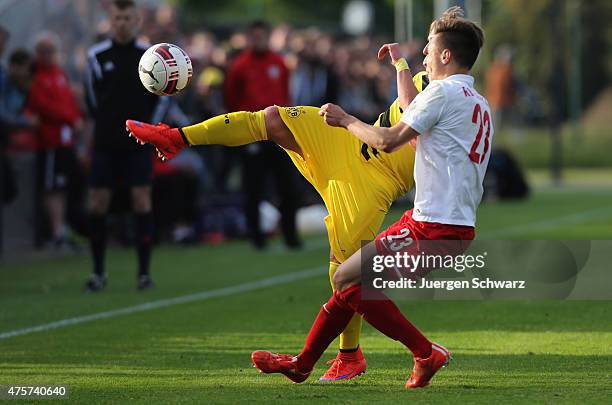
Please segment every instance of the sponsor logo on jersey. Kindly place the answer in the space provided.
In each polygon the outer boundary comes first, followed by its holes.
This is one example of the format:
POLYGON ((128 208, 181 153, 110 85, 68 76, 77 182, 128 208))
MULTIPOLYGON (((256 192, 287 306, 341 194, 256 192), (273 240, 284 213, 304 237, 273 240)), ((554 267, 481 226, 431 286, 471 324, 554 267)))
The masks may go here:
POLYGON ((302 107, 286 107, 284 108, 288 116, 292 118, 297 118, 299 115, 304 114, 305 114, 305 109, 302 107))

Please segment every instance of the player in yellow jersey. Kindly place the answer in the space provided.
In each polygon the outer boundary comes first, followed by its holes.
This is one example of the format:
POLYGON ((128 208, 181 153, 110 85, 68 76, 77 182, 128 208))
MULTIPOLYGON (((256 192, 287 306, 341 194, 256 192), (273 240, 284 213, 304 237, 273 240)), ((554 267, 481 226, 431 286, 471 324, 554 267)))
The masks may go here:
MULTIPOLYGON (((319 108, 306 106, 284 107, 272 106, 257 112, 235 112, 221 115, 188 127, 174 129, 162 124, 154 126, 129 119, 126 123, 128 130, 140 143, 153 143, 162 159, 169 159, 186 146, 217 144, 233 146, 268 140, 276 143, 286 151, 300 172, 315 188, 322 198, 329 213, 325 220, 331 250, 329 268, 330 281, 338 266, 361 247, 361 241, 370 241, 374 239, 392 203, 413 187, 414 148, 407 145, 399 151, 390 154, 370 148, 344 129, 327 125, 319 114, 319 108)), ((399 44, 383 44, 377 56, 382 60, 388 52, 397 72, 398 97, 386 111, 381 113, 375 125, 391 127, 400 120, 403 110, 429 82, 424 72, 412 76, 405 59, 401 58, 399 44)), ((350 379, 364 372, 367 365, 359 346, 361 318, 357 313, 340 336, 340 351, 321 380, 332 381, 350 379)))

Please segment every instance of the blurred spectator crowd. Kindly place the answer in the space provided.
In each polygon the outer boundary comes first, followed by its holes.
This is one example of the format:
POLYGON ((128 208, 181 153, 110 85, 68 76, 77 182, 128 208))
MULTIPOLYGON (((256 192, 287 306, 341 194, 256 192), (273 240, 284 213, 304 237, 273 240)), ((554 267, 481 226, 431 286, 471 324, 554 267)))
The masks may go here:
MULTIPOLYGON (((2 199, 9 204, 18 193, 19 175, 11 166, 11 160, 20 153, 38 153, 49 145, 45 133, 50 125, 60 129, 60 142, 69 142, 76 152, 75 167, 69 170, 73 177, 65 181, 71 185, 66 194, 70 227, 73 233, 84 232, 83 217, 86 188, 85 178, 90 162, 89 154, 92 130, 84 97, 84 76, 88 48, 108 34, 109 24, 103 20, 95 26, 96 34, 65 37, 64 32, 55 26, 4 56, 5 62, 0 73, 0 94, 2 174, 2 199), (57 62, 58 75, 66 78, 72 97, 45 83, 49 76, 41 73, 52 59, 57 62), (33 104, 33 98, 49 102, 33 104)), ((291 73, 290 86, 290 104, 319 106, 327 102, 339 103, 349 112, 367 122, 373 122, 397 96, 395 71, 389 63, 377 61, 377 49, 390 39, 370 36, 355 37, 321 31, 317 28, 297 29, 286 24, 271 27, 270 48, 282 55, 291 73)), ((238 150, 221 147, 209 147, 190 150, 166 164, 156 162, 153 197, 159 238, 180 242, 219 241, 227 237, 242 236, 244 225, 240 219, 239 165, 238 150)), ((186 90, 171 99, 171 106, 164 121, 170 125, 181 126, 201 121, 226 112, 224 81, 228 67, 236 55, 247 46, 247 38, 242 30, 219 30, 214 32, 204 29, 184 33, 180 28, 176 9, 166 6, 142 9, 141 39, 150 43, 169 42, 177 44, 188 52, 194 64, 194 80, 186 90)), ((38 247, 47 246, 49 240, 67 237, 69 231, 54 223, 53 200, 44 196, 44 178, 35 182, 35 240, 38 247)), ((404 44, 404 52, 414 72, 422 70, 422 42, 404 44)), ((317 198, 305 183, 301 205, 317 202, 317 198)), ((10 33, 4 29, 0 34, 0 56, 10 33)), ((122 235, 121 217, 117 216, 117 233, 129 242, 130 235, 122 235)), ((113 204, 119 207, 124 203, 120 192, 113 204)), ((276 198, 271 194, 269 201, 274 202, 276 198)))

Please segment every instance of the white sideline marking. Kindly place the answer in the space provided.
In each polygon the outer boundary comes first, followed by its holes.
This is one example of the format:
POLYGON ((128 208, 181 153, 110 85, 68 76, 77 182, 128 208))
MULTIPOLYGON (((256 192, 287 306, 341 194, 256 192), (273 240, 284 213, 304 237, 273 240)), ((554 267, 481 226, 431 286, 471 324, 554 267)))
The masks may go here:
POLYGON ((70 318, 27 328, 0 333, 0 340, 18 336, 60 328, 71 325, 80 324, 93 321, 142 312, 155 309, 162 308, 185 303, 208 300, 208 299, 232 295, 290 283, 296 281, 311 278, 315 276, 324 274, 324 267, 318 267, 305 270, 272 277, 222 288, 204 291, 172 298, 157 300, 123 308, 70 318))

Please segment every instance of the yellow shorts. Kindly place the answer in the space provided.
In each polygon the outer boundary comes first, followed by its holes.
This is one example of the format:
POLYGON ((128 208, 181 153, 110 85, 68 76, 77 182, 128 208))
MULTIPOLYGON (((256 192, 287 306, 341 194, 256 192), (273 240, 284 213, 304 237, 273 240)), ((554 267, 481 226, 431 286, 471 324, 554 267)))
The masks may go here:
POLYGON ((411 188, 413 183, 414 150, 403 150, 390 154, 379 152, 375 155, 371 150, 366 150, 362 142, 343 128, 332 127, 326 124, 315 107, 301 106, 297 107, 278 107, 280 116, 293 134, 302 151, 304 158, 291 150, 286 151, 300 172, 315 188, 322 197, 329 213, 325 219, 330 245, 335 256, 341 263, 361 247, 361 241, 374 239, 392 202, 411 188))

